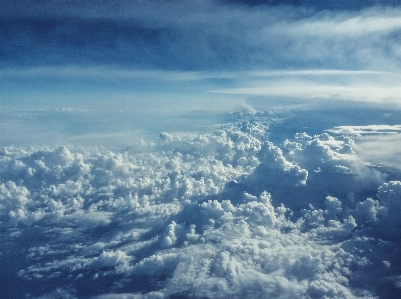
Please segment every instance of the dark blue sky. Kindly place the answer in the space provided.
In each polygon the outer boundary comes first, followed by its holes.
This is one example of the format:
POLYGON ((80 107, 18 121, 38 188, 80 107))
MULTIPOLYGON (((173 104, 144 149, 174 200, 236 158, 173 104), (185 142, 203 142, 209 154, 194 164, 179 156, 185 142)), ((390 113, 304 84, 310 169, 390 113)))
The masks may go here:
MULTIPOLYGON (((300 32, 288 32, 289 27, 293 29, 301 23, 328 19, 337 22, 344 18, 351 18, 360 11, 378 4, 393 7, 398 1, 249 1, 101 1, 1 1, 0 46, 0 67, 83 64, 88 65, 108 64, 126 68, 182 70, 188 71, 211 70, 288 69, 318 68, 363 69, 368 64, 358 53, 373 44, 360 45, 354 43, 359 41, 349 37, 343 37, 338 41, 332 41, 316 55, 310 55, 308 44, 312 45, 318 41, 313 36, 313 28, 307 28, 300 32), (333 57, 332 50, 336 50, 340 57, 333 57), (287 28, 280 28, 285 23, 287 28)), ((391 44, 401 39, 399 30, 386 35, 384 41, 389 44, 377 49, 391 55, 391 44)))

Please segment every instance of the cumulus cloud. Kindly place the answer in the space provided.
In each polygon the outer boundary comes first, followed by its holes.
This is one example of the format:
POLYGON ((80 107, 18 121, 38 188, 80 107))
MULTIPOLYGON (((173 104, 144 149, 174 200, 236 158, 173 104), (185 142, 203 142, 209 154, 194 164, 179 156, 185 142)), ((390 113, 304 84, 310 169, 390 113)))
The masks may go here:
POLYGON ((235 298, 268 296, 274 298, 344 298, 389 297, 389 293, 400 294, 398 279, 401 270, 398 260, 400 179, 389 181, 383 168, 373 168, 358 157, 352 136, 327 132, 316 135, 300 133, 278 144, 268 139, 275 116, 268 112, 234 113, 236 120, 211 133, 188 137, 162 132, 151 153, 105 150, 101 152, 85 147, 34 148, 6 147, 1 149, 0 216, 1 235, 4 241, 1 252, 4 280, 19 288, 2 288, 2 294, 7 297, 12 293, 33 298, 80 297, 107 298, 164 298, 177 296, 214 298, 229 296, 235 298), (36 284, 34 289, 27 287, 32 283, 36 284))

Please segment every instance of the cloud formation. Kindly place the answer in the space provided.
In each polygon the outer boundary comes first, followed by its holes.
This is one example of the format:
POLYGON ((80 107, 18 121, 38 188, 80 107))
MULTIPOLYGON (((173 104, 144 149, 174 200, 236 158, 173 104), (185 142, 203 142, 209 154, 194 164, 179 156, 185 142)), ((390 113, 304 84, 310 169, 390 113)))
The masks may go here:
POLYGON ((376 1, 342 2, 333 10, 334 1, 285 1, 285 5, 270 1, 136 1, 0 2, 0 43, 1 135, 4 145, 0 150, 0 298, 167 298, 401 298, 400 227, 401 172, 399 166, 399 102, 401 9, 390 0, 377 5, 376 1), (226 117, 218 112, 247 107, 226 117))
POLYGON ((130 150, 101 152, 87 148, 37 148, 3 147, 1 151, 0 214, 2 239, 1 260, 4 271, 1 281, 12 286, 1 286, 2 296, 41 298, 164 298, 177 296, 214 298, 219 297, 326 298, 391 298, 391 294, 400 294, 398 278, 400 274, 398 215, 401 186, 399 172, 396 180, 388 180, 385 168, 371 167, 356 154, 353 138, 338 132, 334 134, 327 132, 312 136, 301 132, 282 143, 276 144, 269 140, 269 129, 274 119, 270 112, 236 113, 236 120, 213 133, 187 137, 162 132, 151 153, 136 153, 130 150))

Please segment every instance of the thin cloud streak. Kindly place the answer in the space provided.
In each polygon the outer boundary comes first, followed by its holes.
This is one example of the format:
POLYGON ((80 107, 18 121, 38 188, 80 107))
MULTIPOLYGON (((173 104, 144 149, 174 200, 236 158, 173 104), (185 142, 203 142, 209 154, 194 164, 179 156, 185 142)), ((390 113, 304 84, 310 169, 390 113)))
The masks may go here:
POLYGON ((351 70, 329 69, 308 69, 286 70, 248 71, 238 71, 234 72, 214 71, 209 72, 203 71, 178 71, 154 69, 148 69, 144 70, 138 69, 129 69, 116 67, 105 65, 101 65, 90 67, 83 67, 79 65, 67 65, 65 66, 51 66, 23 68, 7 68, 0 70, 0 77, 5 78, 17 78, 21 79, 44 78, 57 78, 61 79, 70 78, 101 79, 105 80, 122 79, 129 79, 133 80, 140 79, 151 79, 161 81, 200 81, 210 79, 229 79, 242 80, 268 77, 299 76, 305 77, 310 76, 356 76, 360 77, 367 76, 396 76, 401 77, 400 73, 370 70, 351 70))
POLYGON ((318 99, 350 100, 368 102, 388 103, 400 107, 401 99, 401 89, 399 86, 401 76, 399 73, 375 71, 367 70, 363 71, 343 70, 327 70, 311 70, 277 71, 257 72, 251 73, 253 77, 243 77, 243 79, 236 81, 239 87, 233 88, 225 88, 210 90, 208 91, 212 93, 253 96, 284 97, 296 98, 300 101, 318 99))
POLYGON ((301 99, 344 99, 361 101, 378 102, 386 101, 394 102, 400 105, 401 95, 401 88, 396 86, 392 87, 368 86, 347 86, 325 85, 313 84, 294 82, 288 82, 285 84, 281 84, 272 86, 260 87, 242 88, 208 91, 213 93, 234 94, 238 94, 250 96, 276 96, 293 97, 301 99))
POLYGON ((156 70, 141 70, 125 69, 106 66, 83 67, 78 65, 67 65, 69 66, 53 67, 43 67, 21 68, 9 68, 0 70, 0 77, 29 78, 49 78, 49 77, 62 79, 67 78, 104 79, 102 80, 125 79, 129 79, 133 80, 140 79, 152 79, 160 81, 195 81, 204 77, 195 72, 156 70))

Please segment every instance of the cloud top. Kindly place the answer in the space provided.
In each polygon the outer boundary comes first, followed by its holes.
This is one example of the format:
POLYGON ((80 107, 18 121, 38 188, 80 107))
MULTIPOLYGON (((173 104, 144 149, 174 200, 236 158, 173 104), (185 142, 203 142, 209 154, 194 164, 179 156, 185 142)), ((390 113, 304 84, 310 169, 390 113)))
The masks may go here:
POLYGON ((341 132, 325 132, 313 136, 300 132, 283 142, 270 141, 269 128, 276 119, 270 112, 237 113, 235 121, 212 133, 189 137, 162 132, 151 153, 136 153, 132 151, 93 151, 85 147, 34 148, 6 147, 1 149, 0 224, 3 243, 1 256, 5 271, 0 281, 8 282, 7 277, 14 277, 12 284, 19 288, 0 287, 2 296, 9 297, 11 292, 34 298, 55 298, 59 296, 105 298, 165 298, 177 296, 242 298, 246 294, 251 297, 267 296, 274 298, 309 297, 362 298, 378 296, 388 298, 390 292, 400 294, 397 280, 401 270, 398 263, 400 234, 397 228, 401 186, 399 173, 389 181, 386 165, 373 167, 362 160, 355 150, 355 140, 341 132), (13 259, 15 254, 24 258, 13 259))

